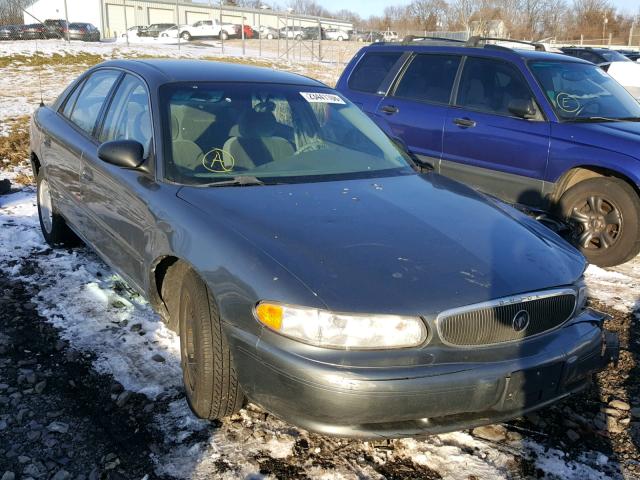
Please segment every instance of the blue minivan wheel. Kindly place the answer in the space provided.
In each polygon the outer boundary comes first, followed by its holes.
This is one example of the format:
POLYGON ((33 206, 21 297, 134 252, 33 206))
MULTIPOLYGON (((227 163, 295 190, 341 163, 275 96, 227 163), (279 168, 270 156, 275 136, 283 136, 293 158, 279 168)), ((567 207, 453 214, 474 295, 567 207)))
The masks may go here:
POLYGON ((597 177, 582 181, 568 189, 562 196, 559 203, 561 215, 573 228, 571 239, 575 246, 580 249, 590 263, 603 267, 608 267, 627 262, 640 252, 640 199, 635 191, 626 181, 613 177, 597 177))

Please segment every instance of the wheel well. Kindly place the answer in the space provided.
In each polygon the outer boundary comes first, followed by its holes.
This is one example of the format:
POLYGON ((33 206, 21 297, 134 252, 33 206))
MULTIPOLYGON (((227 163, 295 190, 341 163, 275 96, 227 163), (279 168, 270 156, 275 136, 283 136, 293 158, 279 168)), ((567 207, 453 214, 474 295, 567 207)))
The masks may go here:
POLYGON ((604 177, 613 177, 621 179, 630 185, 640 197, 640 188, 631 179, 620 173, 609 169, 589 166, 587 167, 576 167, 566 172, 556 184, 556 188, 553 195, 553 200, 557 202, 564 193, 570 188, 580 182, 591 178, 604 177))
POLYGON ((32 151, 30 156, 34 177, 37 177, 38 174, 40 169, 40 161, 36 154, 32 151))
POLYGON ((179 258, 174 256, 165 256, 158 260, 153 269, 151 275, 152 287, 150 290, 150 296, 153 305, 160 309, 165 309, 164 301, 161 294, 163 282, 169 267, 179 261, 179 258))

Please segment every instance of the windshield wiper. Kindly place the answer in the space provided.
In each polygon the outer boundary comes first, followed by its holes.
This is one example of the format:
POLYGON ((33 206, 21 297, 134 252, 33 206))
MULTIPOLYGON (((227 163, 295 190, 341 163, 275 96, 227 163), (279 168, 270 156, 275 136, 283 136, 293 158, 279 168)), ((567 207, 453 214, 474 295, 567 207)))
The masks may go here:
POLYGON ((568 120, 569 122, 574 123, 589 123, 610 122, 619 122, 624 120, 620 118, 608 117, 594 116, 589 117, 578 117, 568 120))
POLYGON ((235 186, 241 186, 262 185, 266 185, 263 181, 258 178, 254 176, 244 175, 240 175, 227 180, 223 180, 202 184, 196 185, 199 187, 212 187, 235 186))
POLYGON ((594 116, 590 117, 579 117, 569 120, 570 122, 579 123, 583 123, 594 122, 592 123, 601 122, 640 122, 640 117, 609 117, 594 116))

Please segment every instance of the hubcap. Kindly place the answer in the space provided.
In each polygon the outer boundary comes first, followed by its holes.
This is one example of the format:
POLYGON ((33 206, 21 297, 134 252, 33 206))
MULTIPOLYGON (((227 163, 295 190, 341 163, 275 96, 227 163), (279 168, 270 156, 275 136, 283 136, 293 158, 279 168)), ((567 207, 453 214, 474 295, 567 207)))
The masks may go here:
POLYGON ((577 242, 582 248, 592 250, 605 249, 610 247, 616 243, 620 237, 622 225, 622 217, 620 211, 614 203, 603 197, 596 195, 592 195, 574 204, 572 209, 570 219, 578 228, 576 232, 576 238, 577 242))
POLYGON ((47 181, 43 179, 40 184, 40 189, 39 187, 38 194, 40 215, 44 229, 49 234, 52 230, 53 218, 52 205, 49 187, 47 181))

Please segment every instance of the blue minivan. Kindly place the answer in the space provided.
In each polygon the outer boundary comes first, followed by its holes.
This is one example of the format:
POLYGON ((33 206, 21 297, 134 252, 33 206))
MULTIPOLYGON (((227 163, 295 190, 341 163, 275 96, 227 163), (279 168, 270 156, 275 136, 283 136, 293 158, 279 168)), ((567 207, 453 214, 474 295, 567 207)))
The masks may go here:
POLYGON ((337 89, 363 110, 391 136, 401 141, 417 160, 433 165, 436 171, 473 186, 479 190, 508 202, 547 212, 571 226, 571 239, 592 264, 610 267, 628 261, 640 252, 640 104, 620 85, 594 64, 573 57, 535 50, 515 49, 493 44, 422 41, 413 41, 400 44, 375 44, 362 48, 349 63, 337 84, 337 89))

